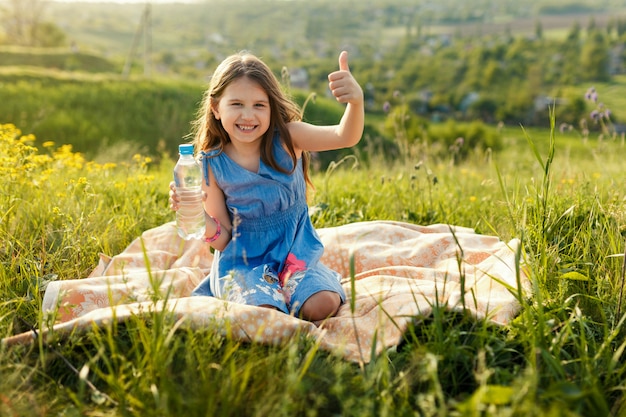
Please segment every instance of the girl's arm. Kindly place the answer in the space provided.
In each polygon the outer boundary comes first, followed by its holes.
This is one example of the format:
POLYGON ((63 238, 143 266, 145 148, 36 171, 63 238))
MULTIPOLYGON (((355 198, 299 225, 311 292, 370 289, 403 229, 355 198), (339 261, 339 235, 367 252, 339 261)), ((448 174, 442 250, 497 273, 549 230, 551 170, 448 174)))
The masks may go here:
MULTIPOLYGON (((209 242, 212 247, 220 251, 224 249, 231 240, 232 225, 229 214, 226 207, 224 194, 215 181, 210 165, 209 168, 209 186, 204 181, 202 186, 203 192, 205 213, 219 221, 221 230, 220 235, 214 241, 209 242)), ((206 215, 206 226, 205 237, 210 238, 214 236, 217 230, 217 223, 206 215)))
POLYGON ((293 143, 297 149, 311 151, 322 151, 356 146, 362 136, 364 124, 364 104, 363 91, 349 70, 347 52, 343 51, 339 57, 339 70, 329 74, 329 88, 339 103, 348 103, 339 124, 331 126, 317 126, 302 122, 296 122, 288 124, 293 143))

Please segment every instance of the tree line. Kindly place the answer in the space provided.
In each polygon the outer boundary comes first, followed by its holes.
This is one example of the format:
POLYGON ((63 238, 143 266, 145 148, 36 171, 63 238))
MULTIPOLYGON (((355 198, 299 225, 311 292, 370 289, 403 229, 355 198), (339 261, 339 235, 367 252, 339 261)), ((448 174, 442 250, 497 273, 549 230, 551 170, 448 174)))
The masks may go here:
POLYGON ((615 75, 625 73, 626 20, 617 19, 612 25, 600 28, 591 19, 586 30, 576 21, 563 39, 544 38, 540 25, 533 36, 517 36, 507 33, 479 38, 408 35, 400 44, 371 66, 361 68, 359 76, 369 87, 367 91, 377 104, 393 102, 394 96, 401 92, 408 107, 416 114, 439 114, 471 119, 478 118, 491 123, 495 122, 535 124, 546 122, 548 114, 545 105, 541 105, 540 98, 560 100, 559 119, 573 124, 578 121, 585 111, 583 95, 562 96, 562 87, 607 82, 615 75))

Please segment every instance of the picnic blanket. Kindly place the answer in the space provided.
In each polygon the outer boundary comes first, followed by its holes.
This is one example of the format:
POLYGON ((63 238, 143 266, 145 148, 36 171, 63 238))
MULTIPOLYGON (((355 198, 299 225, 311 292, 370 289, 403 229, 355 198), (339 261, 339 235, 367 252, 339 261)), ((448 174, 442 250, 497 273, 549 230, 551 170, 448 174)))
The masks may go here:
MULTIPOLYGON (((170 223, 145 231, 122 252, 112 257, 102 255, 99 264, 87 278, 49 282, 43 298, 42 308, 54 324, 37 332, 41 338, 51 334, 67 334, 110 322, 166 309, 192 328, 202 328, 210 325, 222 332, 243 341, 280 345, 298 334, 306 334, 317 339, 320 348, 342 355, 348 360, 366 363, 383 350, 398 344, 410 324, 429 315, 434 308, 464 311, 478 319, 506 325, 520 310, 519 295, 528 291, 528 280, 520 266, 520 242, 517 238, 505 243, 497 237, 478 234, 469 228, 440 224, 423 226, 393 221, 370 221, 317 229, 326 249, 322 261, 345 277, 342 282, 348 297, 336 316, 319 323, 313 323, 270 309, 233 303, 212 297, 190 296, 191 291, 209 272, 213 255, 208 244, 201 241, 185 241, 179 238, 174 224, 170 223)), ((35 331, 3 338, 5 344, 27 343, 35 338, 35 331)))

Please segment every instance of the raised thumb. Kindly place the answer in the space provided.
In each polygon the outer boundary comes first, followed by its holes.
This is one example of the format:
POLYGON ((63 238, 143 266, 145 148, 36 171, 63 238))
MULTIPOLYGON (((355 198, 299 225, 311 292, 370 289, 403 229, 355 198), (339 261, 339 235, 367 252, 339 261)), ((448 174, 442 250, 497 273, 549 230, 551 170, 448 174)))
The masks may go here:
POLYGON ((342 51, 340 55, 339 56, 339 70, 351 71, 350 70, 348 64, 348 55, 347 51, 342 51))

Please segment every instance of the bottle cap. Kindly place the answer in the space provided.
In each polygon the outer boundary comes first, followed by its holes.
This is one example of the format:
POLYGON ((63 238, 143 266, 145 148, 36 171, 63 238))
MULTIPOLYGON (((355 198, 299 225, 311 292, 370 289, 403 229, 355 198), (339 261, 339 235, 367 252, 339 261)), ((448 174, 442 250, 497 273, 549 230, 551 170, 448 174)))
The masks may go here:
POLYGON ((179 147, 179 154, 184 155, 193 155, 194 149, 194 148, 193 144, 180 144, 179 147))

